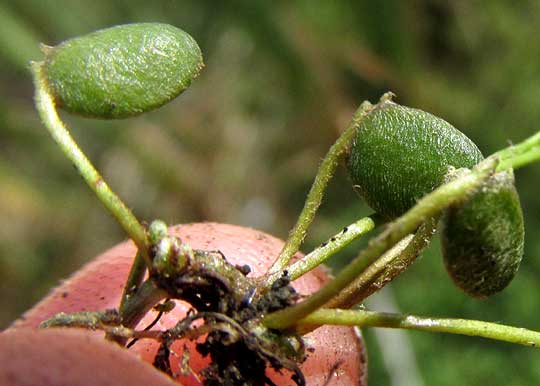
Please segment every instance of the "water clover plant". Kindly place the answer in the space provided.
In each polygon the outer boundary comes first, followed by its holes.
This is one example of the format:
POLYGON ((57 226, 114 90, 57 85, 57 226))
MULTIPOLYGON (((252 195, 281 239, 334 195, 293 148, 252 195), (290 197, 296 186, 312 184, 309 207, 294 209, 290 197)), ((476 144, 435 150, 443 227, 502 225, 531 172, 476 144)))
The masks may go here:
POLYGON ((442 183, 450 165, 456 168, 471 168, 483 159, 481 152, 474 143, 461 132, 442 119, 423 111, 396 104, 389 98, 378 103, 362 121, 356 133, 347 158, 347 167, 354 187, 373 210, 390 219, 400 216, 414 205, 417 201, 442 183))
POLYGON ((56 104, 69 112, 96 118, 110 119, 123 118, 140 114, 163 105, 176 97, 187 88, 203 67, 202 53, 194 39, 181 29, 166 24, 156 23, 139 23, 103 29, 85 36, 68 40, 54 47, 44 47, 45 57, 44 63, 45 75, 56 104))
POLYGON ((514 177, 511 170, 493 174, 482 189, 464 203, 451 206, 445 212, 442 223, 442 252, 446 268, 456 285, 473 297, 487 297, 506 288, 517 272, 523 255, 524 241, 524 229, 523 216, 517 191, 514 185, 514 177))
MULTIPOLYGON (((178 28, 158 23, 144 23, 118 26, 66 41, 55 47, 43 47, 45 59, 31 65, 36 91, 36 106, 44 125, 89 186, 138 247, 120 304, 115 310, 98 310, 73 314, 61 313, 42 323, 42 327, 71 326, 103 329, 109 338, 125 346, 129 338, 154 339, 161 344, 154 365, 169 374, 170 345, 176 340, 203 337, 202 351, 213 359, 204 375, 204 384, 259 385, 272 384, 265 374, 268 367, 289 371, 296 385, 306 384, 299 365, 305 358, 303 335, 325 324, 401 328, 478 336, 535 347, 540 345, 540 332, 474 320, 427 318, 351 308, 392 280, 412 264, 425 247, 443 218, 444 259, 454 280, 467 292, 477 296, 486 296, 505 287, 516 272, 523 250, 523 220, 511 170, 540 160, 540 133, 484 158, 474 143, 447 122, 428 113, 395 104, 389 92, 376 104, 363 102, 354 115, 349 126, 331 147, 321 163, 303 209, 282 250, 264 276, 259 278, 248 277, 249 267, 231 265, 219 250, 197 250, 168 233, 164 221, 155 220, 145 227, 110 188, 77 145, 58 116, 57 106, 73 113, 104 119, 123 118, 143 113, 166 103, 187 88, 202 68, 202 55, 194 39, 178 28), (298 261, 291 263, 293 255, 299 250, 334 172, 341 162, 346 162, 354 186, 377 213, 349 225, 298 261), (383 224, 384 228, 354 260, 318 291, 301 300, 290 284, 356 239, 383 224), (145 314, 168 298, 187 301, 195 309, 171 329, 154 335, 134 329, 145 314), (236 348, 226 360, 212 354, 231 346, 236 348), (201 320, 203 327, 195 336, 189 326, 201 320)), ((167 302, 159 308, 163 313, 171 308, 167 302)))

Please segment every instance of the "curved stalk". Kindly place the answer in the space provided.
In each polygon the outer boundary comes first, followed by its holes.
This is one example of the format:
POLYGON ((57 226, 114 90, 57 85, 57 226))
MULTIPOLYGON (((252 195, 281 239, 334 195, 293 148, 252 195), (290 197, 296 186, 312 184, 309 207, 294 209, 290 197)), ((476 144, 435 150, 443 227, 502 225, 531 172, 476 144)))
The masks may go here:
POLYGON ((148 267, 152 264, 147 250, 149 243, 148 243, 146 231, 129 209, 111 189, 78 146, 59 117, 55 107, 54 97, 50 94, 42 62, 32 62, 31 66, 35 87, 35 99, 36 107, 45 126, 64 154, 74 165, 80 174, 102 203, 136 244, 142 255, 148 267))

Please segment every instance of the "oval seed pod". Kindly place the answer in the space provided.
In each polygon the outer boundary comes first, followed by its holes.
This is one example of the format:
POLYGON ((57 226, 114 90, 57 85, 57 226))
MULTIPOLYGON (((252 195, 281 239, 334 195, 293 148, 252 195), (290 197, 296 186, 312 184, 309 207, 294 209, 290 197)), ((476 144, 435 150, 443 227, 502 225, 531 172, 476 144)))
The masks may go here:
POLYGON ((347 167, 356 190, 375 211, 389 219, 396 218, 408 210, 422 197, 443 183, 449 166, 470 168, 482 160, 483 156, 475 144, 461 132, 442 119, 423 111, 399 105, 391 101, 387 93, 362 120, 348 155, 347 167))
POLYGON ((441 238, 443 257, 446 268, 456 285, 473 297, 484 298, 502 290, 507 286, 516 274, 523 255, 524 237, 524 228, 522 212, 518 195, 514 185, 513 171, 497 173, 489 179, 483 187, 464 203, 460 203, 447 209, 443 217, 441 238))
POLYGON ((55 47, 46 47, 43 67, 52 94, 58 106, 70 112, 90 117, 109 119, 124 118, 140 114, 158 107, 170 101, 187 88, 203 67, 202 54, 195 40, 187 33, 173 26, 159 23, 137 23, 117 26, 97 31, 84 36, 68 40, 55 47))

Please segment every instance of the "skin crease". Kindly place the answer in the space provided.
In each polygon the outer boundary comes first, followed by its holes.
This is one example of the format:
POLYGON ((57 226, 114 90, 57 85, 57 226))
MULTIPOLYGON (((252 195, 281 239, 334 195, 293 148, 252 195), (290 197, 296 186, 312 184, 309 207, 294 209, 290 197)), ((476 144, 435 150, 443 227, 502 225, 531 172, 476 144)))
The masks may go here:
MULTIPOLYGON (((50 294, 13 324, 8 331, 0 335, 0 384, 9 379, 9 385, 47 385, 43 380, 58 368, 64 366, 63 371, 57 372, 61 377, 53 381, 55 385, 86 385, 84 375, 79 383, 73 381, 72 373, 81 371, 80 367, 65 366, 66 355, 58 355, 63 361, 54 356, 54 347, 63 352, 77 352, 78 359, 85 356, 83 370, 95 377, 95 368, 99 368, 99 374, 110 374, 110 380, 117 380, 119 364, 129 360, 140 366, 142 371, 158 372, 139 359, 152 363, 158 345, 150 340, 140 340, 128 352, 99 338, 103 336, 103 332, 68 329, 55 329, 37 332, 33 329, 43 320, 61 311, 66 312, 101 310, 118 306, 122 288, 135 252, 135 246, 130 242, 123 242, 99 256, 54 290, 50 294), (31 372, 26 364, 16 360, 13 354, 13 341, 27 342, 28 351, 32 353, 42 365, 33 366, 31 372), (94 361, 102 358, 110 354, 111 360, 100 363, 94 361), (39 336, 38 346, 28 343, 39 336), (83 346, 88 353, 87 357, 80 351, 83 346), (35 374, 34 383, 28 381, 35 374), (19 383, 12 381, 20 376, 19 383), (63 339, 64 333, 69 339, 63 339), (111 356, 118 356, 118 361, 111 356)), ((307 345, 314 350, 301 366, 308 386, 339 386, 366 385, 366 356, 363 344, 352 329, 343 327, 323 326, 305 337, 307 345)), ((180 236, 182 241, 197 249, 220 250, 232 264, 249 264, 252 270, 250 275, 257 276, 261 275, 281 250, 282 241, 260 231, 226 224, 208 223, 195 223, 170 228, 170 233, 180 236)), ((190 366, 194 373, 178 376, 177 381, 186 386, 201 385, 194 374, 207 365, 207 361, 194 350, 192 342, 178 341, 172 347, 180 359, 185 345, 190 349, 190 366)), ((319 288, 327 279, 326 273, 320 268, 292 283, 299 293, 308 294, 319 288)), ((189 305, 179 302, 173 311, 163 316, 156 328, 172 327, 189 309, 189 305)), ((143 382, 138 369, 131 368, 124 376, 133 378, 130 385, 149 384, 143 382)), ((290 374, 271 374, 271 379, 278 385, 291 385, 290 374)), ((151 312, 139 324, 138 329, 142 329, 154 319, 155 314, 151 312)), ((156 385, 165 385, 173 383, 156 373, 156 385)), ((174 360, 173 371, 180 373, 177 364, 179 360, 174 360)), ((23 343, 18 352, 25 352, 23 343)), ((127 384, 122 381, 111 384, 127 384)))

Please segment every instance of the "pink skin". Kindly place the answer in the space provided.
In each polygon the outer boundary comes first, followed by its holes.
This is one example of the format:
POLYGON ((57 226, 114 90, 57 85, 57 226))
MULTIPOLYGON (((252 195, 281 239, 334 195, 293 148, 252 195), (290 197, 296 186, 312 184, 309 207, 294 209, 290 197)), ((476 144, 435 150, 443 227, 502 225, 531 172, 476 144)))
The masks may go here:
MULTIPOLYGON (((124 283, 136 251, 132 242, 124 242, 107 251, 85 266, 15 322, 8 331, 0 335, 0 384, 49 385, 88 385, 87 375, 94 378, 98 374, 107 374, 112 384, 129 384, 125 380, 130 379, 130 386, 149 384, 141 374, 157 373, 146 361, 152 363, 158 345, 152 340, 140 340, 128 352, 94 336, 104 333, 79 330, 57 329, 37 332, 33 329, 42 321, 59 312, 93 311, 114 308, 118 306, 124 283), (119 363, 129 363, 131 367, 127 372, 119 363), (22 363, 18 357, 27 361, 22 363), (29 356, 34 358, 28 363, 29 356)), ((306 336, 307 345, 314 350, 301 367, 309 386, 366 385, 366 358, 362 342, 351 328, 324 326, 306 336)), ((282 241, 260 231, 231 225, 211 223, 195 223, 170 228, 170 233, 180 236, 182 241, 197 249, 221 251, 232 264, 249 264, 252 270, 250 275, 261 276, 284 245, 282 241)), ((191 342, 178 341, 172 346, 179 359, 186 345, 190 350, 190 366, 194 373, 177 376, 177 381, 186 386, 201 385, 194 374, 207 365, 208 360, 200 357, 191 342)), ((294 282, 294 286, 299 293, 308 294, 320 288, 328 278, 323 269, 317 269, 294 282)), ((179 301, 174 310, 163 317, 155 328, 169 328, 185 315, 190 306, 179 301)), ((291 385, 289 373, 282 374, 271 373, 271 379, 278 385, 291 385)), ((177 384, 160 375, 156 374, 155 385, 177 384)), ((139 324, 138 329, 142 329, 154 319, 155 315, 152 311, 139 324)), ((172 370, 180 373, 176 360, 172 370)), ((90 384, 103 384, 96 380, 90 384)))

